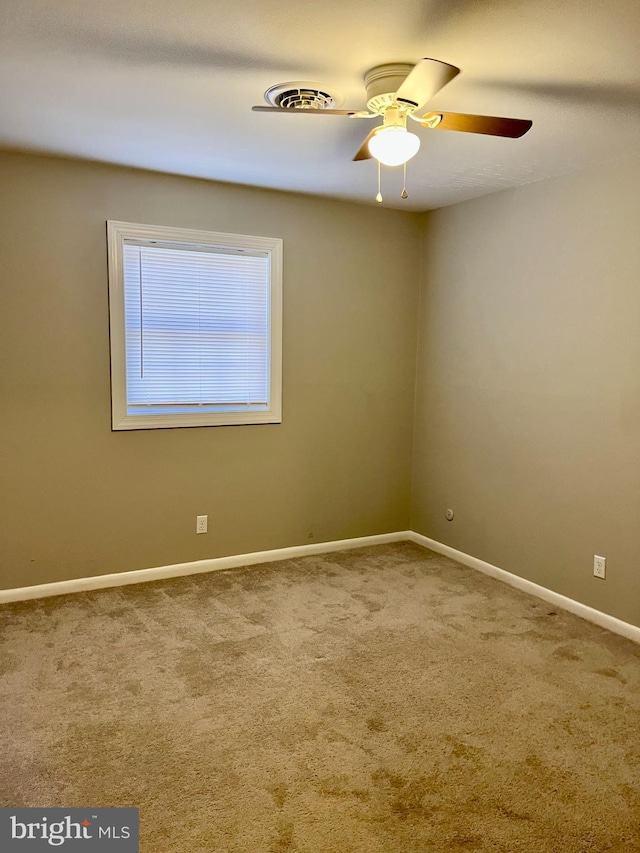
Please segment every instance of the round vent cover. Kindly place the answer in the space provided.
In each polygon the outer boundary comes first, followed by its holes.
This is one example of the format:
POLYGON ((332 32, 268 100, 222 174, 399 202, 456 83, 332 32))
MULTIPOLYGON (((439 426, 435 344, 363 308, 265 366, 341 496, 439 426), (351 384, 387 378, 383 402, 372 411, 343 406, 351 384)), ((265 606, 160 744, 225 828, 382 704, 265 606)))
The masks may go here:
POLYGON ((279 84, 271 87, 265 92, 265 99, 268 104, 285 109, 332 109, 339 108, 345 99, 338 93, 314 83, 299 81, 279 84))

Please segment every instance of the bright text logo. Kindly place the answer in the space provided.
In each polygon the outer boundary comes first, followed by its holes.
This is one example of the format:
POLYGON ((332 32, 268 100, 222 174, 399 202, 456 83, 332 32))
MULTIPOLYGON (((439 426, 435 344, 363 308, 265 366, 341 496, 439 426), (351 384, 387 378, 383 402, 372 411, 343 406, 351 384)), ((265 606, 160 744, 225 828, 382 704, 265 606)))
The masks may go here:
POLYGON ((138 853, 138 809, 132 808, 67 809, 51 808, 38 809, 32 808, 20 808, 14 809, 0 808, 0 850, 7 853, 34 853, 55 848, 62 848, 70 853, 92 853, 138 853))

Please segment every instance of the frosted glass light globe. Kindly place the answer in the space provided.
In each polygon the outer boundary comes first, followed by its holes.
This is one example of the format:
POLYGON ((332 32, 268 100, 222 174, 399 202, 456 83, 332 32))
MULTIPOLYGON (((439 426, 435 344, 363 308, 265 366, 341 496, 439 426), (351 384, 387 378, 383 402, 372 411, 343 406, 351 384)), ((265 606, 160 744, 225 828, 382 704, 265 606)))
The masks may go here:
POLYGON ((391 166, 396 166, 404 164, 418 152, 420 145, 420 140, 418 136, 408 131, 403 127, 390 126, 384 127, 373 136, 369 142, 369 151, 374 158, 384 165, 391 166))

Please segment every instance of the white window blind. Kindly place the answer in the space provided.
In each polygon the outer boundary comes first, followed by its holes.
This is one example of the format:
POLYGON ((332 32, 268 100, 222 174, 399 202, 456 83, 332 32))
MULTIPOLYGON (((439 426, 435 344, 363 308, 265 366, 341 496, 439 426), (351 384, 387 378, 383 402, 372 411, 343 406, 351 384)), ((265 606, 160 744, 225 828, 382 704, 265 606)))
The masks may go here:
POLYGON ((266 254, 139 244, 125 240, 124 261, 127 384, 127 406, 130 414, 143 413, 140 408, 151 406, 164 413, 194 410, 234 410, 241 406, 259 410, 269 407, 269 280, 266 254))
MULTIPOLYGON (((130 421, 131 427, 160 426, 191 425, 227 423, 274 422, 275 418, 251 420, 251 413, 272 413, 273 379, 272 313, 273 307, 272 252, 268 249, 144 238, 124 233, 119 245, 122 286, 124 369, 124 421, 130 421), (245 413, 243 419, 225 418, 225 413, 245 413)), ((115 428, 129 428, 125 422, 115 428)))

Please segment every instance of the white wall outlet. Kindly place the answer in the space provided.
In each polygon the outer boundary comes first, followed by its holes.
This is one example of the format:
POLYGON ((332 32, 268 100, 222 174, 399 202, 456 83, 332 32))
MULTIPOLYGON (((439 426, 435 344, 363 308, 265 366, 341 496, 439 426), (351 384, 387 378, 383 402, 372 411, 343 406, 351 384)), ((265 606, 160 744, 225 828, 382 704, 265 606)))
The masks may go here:
POLYGON ((605 580, 606 566, 606 558, 598 555, 594 555, 594 559, 593 572, 594 576, 605 580))
POLYGON ((202 516, 197 516, 196 531, 197 534, 203 534, 207 533, 208 527, 208 515, 200 515, 202 516))

